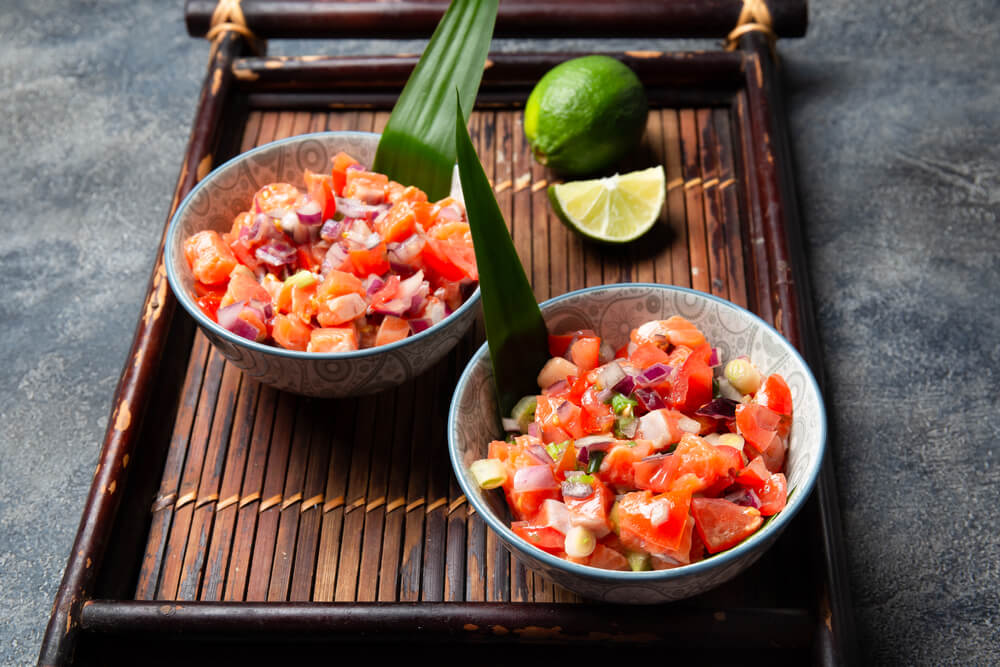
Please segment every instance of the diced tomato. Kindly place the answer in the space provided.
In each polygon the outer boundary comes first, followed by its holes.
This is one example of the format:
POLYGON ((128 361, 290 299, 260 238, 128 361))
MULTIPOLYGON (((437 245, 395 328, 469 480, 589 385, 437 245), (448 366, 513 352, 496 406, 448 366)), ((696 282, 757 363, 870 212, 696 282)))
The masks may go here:
POLYGON ((641 369, 645 369, 657 363, 668 364, 670 356, 659 347, 652 343, 642 343, 635 348, 629 358, 632 364, 641 369))
POLYGON ((665 320, 647 322, 631 332, 631 339, 635 344, 651 343, 660 347, 666 347, 668 343, 675 346, 683 345, 693 349, 702 345, 706 342, 704 335, 688 320, 680 316, 675 315, 665 320))
POLYGON ((711 497, 717 496, 734 484, 743 466, 742 452, 734 448, 726 445, 715 445, 719 475, 716 480, 704 490, 704 495, 711 497))
POLYGON ((458 201, 449 196, 433 204, 429 214, 429 223, 425 225, 425 229, 429 230, 440 223, 452 222, 465 220, 466 215, 464 206, 458 201))
POLYGON ((683 551, 685 558, 690 548, 690 537, 688 527, 688 515, 692 500, 690 493, 678 492, 669 492, 655 496, 649 491, 639 491, 626 494, 619 500, 617 514, 621 539, 626 546, 654 554, 673 556, 678 550, 683 551), (681 545, 688 531, 686 548, 681 545))
POLYGON ((230 243, 230 247, 237 260, 252 271, 256 271, 260 264, 255 255, 250 242, 242 239, 236 239, 230 243))
POLYGON ((577 339, 570 347, 569 352, 571 361, 579 368, 581 372, 587 372, 596 368, 599 364, 600 348, 601 342, 599 337, 584 336, 577 339))
POLYGON ((352 274, 342 271, 332 270, 326 276, 317 290, 317 298, 322 299, 353 293, 363 296, 367 293, 361 280, 352 274))
POLYGON ((390 270, 390 265, 387 256, 387 252, 385 243, 380 243, 376 246, 369 249, 352 250, 348 253, 355 275, 362 277, 366 277, 371 274, 382 275, 390 270))
POLYGON ((336 327, 351 322, 364 314, 367 307, 364 298, 354 293, 319 300, 316 315, 316 319, 322 327, 336 327))
POLYGON ((744 507, 724 499, 699 497, 691 500, 691 513, 694 518, 697 530, 708 552, 714 554, 735 546, 754 533, 762 525, 763 519, 759 511, 751 507, 744 507))
POLYGON ((509 473, 508 478, 511 487, 504 486, 506 497, 514 515, 521 520, 529 520, 535 517, 546 499, 559 499, 559 490, 544 490, 520 492, 513 491, 513 475, 509 473))
POLYGON ((246 266, 238 265, 232 271, 226 291, 220 302, 220 307, 223 308, 233 303, 244 301, 259 301, 268 304, 271 300, 270 293, 259 284, 254 274, 246 266))
POLYGON ((340 152, 331 159, 332 165, 331 175, 333 191, 337 196, 343 196, 343 192, 346 181, 346 174, 349 167, 359 165, 358 161, 344 152, 340 152))
POLYGON ((410 334, 410 326, 407 320, 398 317, 390 316, 386 316, 383 320, 378 329, 375 341, 375 346, 384 345, 404 339, 410 334))
POLYGON ((254 197, 254 203, 256 212, 268 213, 291 210, 301 201, 301 192, 293 185, 286 183, 271 183, 258 190, 254 197))
POLYGON ((217 292, 210 292, 199 297, 196 302, 200 309, 210 318, 214 321, 217 319, 217 313, 222 296, 222 294, 217 292))
POLYGON ((346 179, 343 191, 344 197, 357 199, 369 205, 376 205, 384 202, 386 190, 388 183, 388 177, 384 175, 359 169, 348 169, 346 173, 346 179))
POLYGON ((311 339, 312 328, 295 315, 285 315, 278 313, 274 318, 272 333, 274 339, 281 347, 292 350, 306 351, 311 339))
POLYGON ((307 191, 311 199, 320 204, 322 219, 325 221, 333 218, 336 212, 336 199, 333 192, 333 180, 331 175, 325 175, 317 174, 305 168, 303 175, 307 191))
POLYGON ((599 538, 608 534, 611 530, 608 514, 615 499, 614 493, 599 479, 595 478, 592 484, 594 491, 590 496, 582 499, 565 497, 564 501, 571 514, 571 522, 575 525, 586 527, 593 532, 599 538))
POLYGON ((578 338, 585 336, 596 336, 593 330, 579 330, 574 332, 565 334, 549 334, 548 341, 550 356, 555 357, 562 357, 566 356, 569 346, 578 338))
POLYGON ((711 353, 711 349, 707 342, 692 351, 680 368, 675 370, 671 380, 668 401, 671 406, 686 413, 691 413, 712 399, 712 390, 713 372, 708 363, 711 353))
POLYGON ((599 542, 595 547, 594 551, 588 556, 584 558, 577 558, 566 556, 567 560, 580 564, 608 570, 629 571, 630 569, 627 558, 620 552, 599 542))
POLYGON ((736 478, 736 482, 744 486, 754 489, 759 489, 764 486, 771 474, 767 468, 761 456, 757 456, 739 472, 736 478))
POLYGON ((311 248, 307 245, 301 245, 296 247, 296 254, 297 264, 300 270, 315 271, 318 267, 318 266, 312 255, 311 248))
POLYGON ((316 328, 311 331, 307 351, 318 353, 332 353, 352 351, 358 349, 358 340, 356 328, 350 327, 316 328))
POLYGON ((495 440, 489 443, 487 457, 505 462, 507 461, 510 444, 505 441, 495 440))
POLYGON ((679 460, 672 453, 661 457, 654 457, 633 462, 634 486, 639 489, 661 493, 669 490, 670 484, 677 476, 676 471, 679 460))
POLYGON ((785 507, 787 500, 787 481, 783 473, 775 473, 770 476, 761 489, 757 492, 761 502, 759 510, 762 516, 770 516, 779 512, 785 507))
POLYGON ((369 300, 370 305, 373 311, 393 300, 397 295, 399 291, 400 279, 398 275, 392 275, 384 282, 383 287, 372 294, 369 300))
POLYGON ((217 232, 213 230, 207 230, 196 233, 184 241, 184 254, 196 280, 209 285, 224 282, 237 265, 237 261, 231 249, 217 232))
MULTIPOLYGON (((585 434, 582 428, 581 417, 581 408, 570 401, 543 395, 539 396, 535 414, 536 420, 542 428, 553 427, 563 431, 573 438, 583 437, 585 434), (558 413, 562 410, 562 416, 558 413)), ((544 438, 546 442, 552 442, 548 438, 544 438)), ((558 442, 562 440, 554 440, 558 442)))
MULTIPOLYGON (((427 204, 427 195, 420 189, 414 186, 400 186, 399 189, 392 187, 387 197, 392 204, 397 204, 401 202, 408 204, 411 208, 417 204, 427 204)), ((394 182, 389 184, 392 186, 394 182)), ((430 208, 428 204, 428 212, 430 208)))
POLYGON ((791 393, 787 384, 781 376, 776 374, 771 374, 765 378, 761 387, 754 396, 754 402, 789 418, 781 421, 778 428, 779 435, 786 438, 791 422, 790 418, 793 413, 793 409, 791 393))
POLYGON ((416 215, 412 207, 406 201, 395 204, 388 212, 375 220, 375 229, 385 243, 399 242, 411 236, 416 230, 416 215))
POLYGON ((619 489, 636 489, 635 481, 634 464, 650 454, 651 448, 649 441, 641 440, 634 440, 634 446, 626 443, 614 445, 604 456, 597 476, 607 484, 619 489))
POLYGON ((525 521, 515 521, 510 525, 513 532, 530 544, 550 553, 557 554, 565 549, 565 536, 553 528, 546 526, 537 526, 525 521))
POLYGON ((615 356, 616 359, 622 359, 628 357, 628 353, 629 343, 627 343, 621 347, 616 351, 615 356))
POLYGON ((282 286, 274 303, 278 310, 283 313, 294 313, 304 322, 309 323, 317 310, 317 303, 315 297, 319 283, 315 282, 306 285, 296 284, 287 280, 282 286))
POLYGON ((736 407, 736 424, 739 434, 743 436, 746 442, 745 448, 749 456, 760 454, 763 458, 765 464, 770 471, 777 472, 783 467, 786 448, 785 440, 778 434, 783 420, 788 419, 767 407, 753 403, 742 403, 736 407))
POLYGON ((595 387, 591 386, 582 394, 580 401, 582 409, 582 428, 586 433, 595 434, 610 432, 615 422, 615 416, 611 406, 600 401, 595 387))

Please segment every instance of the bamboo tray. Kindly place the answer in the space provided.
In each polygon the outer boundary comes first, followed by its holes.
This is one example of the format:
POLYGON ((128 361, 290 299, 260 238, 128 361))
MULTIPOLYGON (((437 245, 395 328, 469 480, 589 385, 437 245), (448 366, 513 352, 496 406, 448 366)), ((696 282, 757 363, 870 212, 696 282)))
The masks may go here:
MULTIPOLYGON (((360 652, 367 660, 412 655, 413 644, 433 644, 435 659, 461 656, 474 643, 478 662, 551 660, 577 648, 595 656, 671 648, 670 656, 716 656, 719 662, 850 664, 855 644, 834 480, 827 460, 811 502, 767 555, 737 580, 697 598, 658 607, 605 606, 581 600, 526 569, 503 549, 465 501, 452 475, 445 448, 444 423, 455 380, 483 336, 481 325, 431 371, 407 385, 366 400, 315 400, 284 394, 252 382, 214 351, 167 289, 161 255, 157 260, 81 524, 41 649, 40 664, 158 664, 184 660, 187 664, 286 663, 294 641, 296 660, 360 652)), ((584 242, 554 219, 543 188, 554 176, 532 161, 522 130, 520 108, 540 75, 572 54, 491 55, 469 128, 538 299, 605 282, 648 281, 687 286, 733 300, 773 323, 821 374, 777 71, 770 44, 759 31, 749 30, 734 51, 614 53, 635 69, 647 88, 652 106, 643 145, 625 169, 664 164, 669 192, 659 228, 631 246, 609 249, 584 242)), ((216 39, 172 208, 212 166, 261 143, 305 132, 340 129, 380 130, 415 61, 415 56, 270 58, 246 55, 247 41, 234 31, 216 39)), ((283 12, 282 2, 245 2, 243 13, 259 38, 357 35, 393 9, 392 34, 427 34, 443 11, 444 3, 314 3, 305 16, 283 12)), ((740 2, 625 2, 612 23, 601 3, 573 3, 576 33, 717 35, 736 24, 740 2)), ((496 34, 552 34, 563 26, 556 2, 502 3, 496 34)), ((771 1, 772 25, 781 36, 803 34, 805 3, 771 1)), ((214 4, 191 1, 186 12, 191 34, 205 33, 214 4)))

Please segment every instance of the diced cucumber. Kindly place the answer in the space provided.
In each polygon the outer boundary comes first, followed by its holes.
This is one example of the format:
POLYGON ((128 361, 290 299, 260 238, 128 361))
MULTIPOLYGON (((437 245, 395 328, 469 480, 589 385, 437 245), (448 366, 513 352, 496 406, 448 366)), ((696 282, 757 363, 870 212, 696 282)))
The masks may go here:
POLYGON ((651 564, 651 560, 649 554, 644 552, 633 552, 631 551, 627 553, 627 560, 632 571, 647 571, 652 569, 651 564))
POLYGON ((535 412, 537 407, 537 396, 533 395, 529 395, 522 398, 517 402, 512 410, 511 418, 515 420, 521 428, 522 433, 527 433, 529 425, 534 421, 535 412))
POLYGON ((470 466, 470 471, 480 488, 485 489, 492 489, 500 486, 507 480, 507 472, 504 463, 498 459, 491 459, 487 458, 474 461, 470 466))

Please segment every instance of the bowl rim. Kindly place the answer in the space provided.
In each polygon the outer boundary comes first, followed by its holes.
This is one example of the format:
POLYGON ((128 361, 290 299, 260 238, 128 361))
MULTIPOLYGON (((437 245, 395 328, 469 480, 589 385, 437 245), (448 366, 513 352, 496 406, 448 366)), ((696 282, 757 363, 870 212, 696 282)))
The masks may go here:
POLYGON ((443 329, 443 325, 457 321, 480 300, 480 291, 478 283, 475 290, 462 305, 439 322, 420 332, 389 344, 346 352, 332 353, 322 353, 291 350, 254 341, 241 337, 225 329, 205 315, 182 286, 174 268, 175 259, 173 249, 175 239, 179 232, 181 217, 193 199, 203 188, 207 187, 213 176, 236 163, 268 150, 272 150, 284 144, 298 143, 306 140, 345 136, 380 137, 379 133, 349 130, 312 132, 269 142, 237 155, 218 166, 198 182, 178 206, 169 223, 164 244, 164 262, 168 283, 175 297, 197 324, 230 343, 259 352, 287 358, 305 360, 342 360, 362 358, 384 353, 415 343, 443 329))
POLYGON ((806 370, 806 376, 818 400, 819 422, 819 447, 812 468, 803 483, 794 489, 795 499, 758 531, 734 547, 695 563, 665 570, 641 571, 626 571, 608 570, 575 563, 555 556, 523 541, 478 498, 479 489, 472 487, 465 474, 453 435, 456 431, 458 399, 469 383, 473 368, 488 354, 488 346, 485 342, 470 358, 455 388, 449 410, 447 428, 449 457, 456 477, 467 499, 477 512, 512 548, 553 568, 589 579, 620 583, 624 580, 631 582, 662 582, 699 575, 739 560, 763 546, 779 535, 807 501, 814 488, 824 461, 828 436, 826 411, 821 390, 812 370, 795 347, 771 325, 747 309, 714 295, 683 287, 652 283, 639 282, 635 283, 617 283, 579 289, 549 299, 540 304, 541 308, 587 293, 637 287, 652 288, 678 292, 710 300, 744 313, 769 329, 806 370))

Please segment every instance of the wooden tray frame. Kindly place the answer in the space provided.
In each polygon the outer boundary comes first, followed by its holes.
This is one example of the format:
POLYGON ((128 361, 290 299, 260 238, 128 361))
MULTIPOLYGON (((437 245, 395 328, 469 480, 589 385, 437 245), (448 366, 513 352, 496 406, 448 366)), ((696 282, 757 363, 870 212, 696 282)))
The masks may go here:
MULTIPOLYGON (((247 657, 282 656, 282 644, 293 639, 350 644, 361 640, 367 653, 384 639, 426 642, 487 639, 468 627, 560 629, 530 636, 553 645, 589 640, 610 614, 645 638, 640 643, 670 642, 694 653, 708 646, 736 655, 747 646, 779 657, 806 653, 818 664, 852 664, 855 640, 834 476, 828 454, 814 495, 797 523, 809 522, 810 553, 816 580, 815 608, 798 615, 782 610, 725 608, 728 630, 719 636, 710 616, 664 606, 651 619, 649 609, 595 605, 483 603, 165 603, 135 601, 120 593, 134 586, 135 559, 149 525, 148 504, 123 502, 122 498, 147 497, 158 482, 161 462, 142 455, 142 432, 170 429, 185 365, 167 361, 187 358, 192 324, 175 319, 176 303, 166 284, 161 244, 129 356, 119 381, 99 463, 41 649, 39 665, 128 663, 138 650, 161 659, 240 655, 231 640, 255 642, 247 657)), ((740 195, 747 213, 743 249, 750 306, 798 347, 822 381, 822 370, 794 188, 793 169, 774 46, 758 31, 742 34, 737 51, 618 54, 660 92, 653 104, 729 104, 739 127, 745 185, 740 195)), ((310 108, 333 105, 390 106, 416 59, 411 57, 303 58, 270 59, 246 57, 247 39, 228 31, 215 40, 170 212, 212 166, 216 149, 228 145, 247 108, 310 108)), ((574 3, 577 34, 653 34, 661 36, 718 36, 735 24, 741 3, 730 0, 697 3, 632 1, 611 24, 601 2, 574 3)), ((352 35, 384 18, 384 7, 354 3, 346 16, 338 3, 318 2, 307 17, 284 14, 280 2, 246 2, 246 21, 262 38, 352 35)), ((477 105, 504 108, 523 103, 525 91, 543 72, 570 54, 493 55, 477 105)), ((564 26, 559 2, 507 3, 502 4, 496 34, 551 34, 564 26)), ((445 3, 402 3, 411 24, 380 36, 418 35, 431 30, 445 3)), ((778 35, 798 36, 805 31, 805 2, 771 0, 778 35)), ((214 2, 189 1, 186 15, 192 34, 204 34, 214 2)), ((497 656, 518 648, 526 635, 512 634, 498 640, 497 656)))

